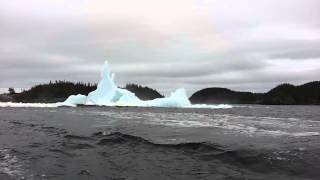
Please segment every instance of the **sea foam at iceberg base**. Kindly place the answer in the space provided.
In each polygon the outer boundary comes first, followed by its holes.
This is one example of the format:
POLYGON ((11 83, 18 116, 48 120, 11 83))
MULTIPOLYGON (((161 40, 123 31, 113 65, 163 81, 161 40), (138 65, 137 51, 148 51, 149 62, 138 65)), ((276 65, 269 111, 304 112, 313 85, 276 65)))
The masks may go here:
POLYGON ((152 100, 148 100, 144 101, 139 99, 135 94, 125 89, 119 88, 115 85, 114 80, 114 74, 110 74, 110 70, 107 60, 104 64, 101 74, 101 80, 98 85, 96 90, 91 92, 87 96, 79 94, 77 95, 72 95, 65 100, 62 104, 67 106, 86 105, 95 105, 118 106, 131 106, 154 107, 188 107, 192 106, 186 94, 185 89, 181 88, 172 93, 169 97, 159 98, 152 100))

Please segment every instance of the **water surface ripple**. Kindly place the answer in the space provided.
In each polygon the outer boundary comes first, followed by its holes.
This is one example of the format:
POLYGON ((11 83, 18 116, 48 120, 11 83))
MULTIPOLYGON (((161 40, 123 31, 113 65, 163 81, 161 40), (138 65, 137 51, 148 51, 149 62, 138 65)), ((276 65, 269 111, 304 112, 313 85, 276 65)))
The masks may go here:
POLYGON ((28 179, 32 180, 49 179, 128 179, 132 180, 171 179, 191 180, 198 179, 320 179, 320 112, 318 106, 253 106, 235 106, 229 109, 179 109, 157 108, 116 107, 42 108, 0 108, 0 179, 28 179))

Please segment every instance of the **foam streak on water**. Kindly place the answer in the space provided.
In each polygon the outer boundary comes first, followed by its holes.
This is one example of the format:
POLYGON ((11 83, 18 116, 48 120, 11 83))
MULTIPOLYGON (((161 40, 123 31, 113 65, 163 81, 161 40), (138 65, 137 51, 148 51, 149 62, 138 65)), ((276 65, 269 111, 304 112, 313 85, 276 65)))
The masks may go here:
MULTIPOLYGON (((108 117, 123 119, 130 119, 134 118, 135 122, 136 121, 142 120, 142 123, 146 124, 166 126, 172 127, 189 128, 202 128, 200 127, 217 128, 227 130, 225 133, 232 133, 236 132, 249 135, 276 136, 319 136, 320 132, 314 131, 313 127, 320 127, 320 121, 310 121, 304 120, 297 118, 278 118, 270 117, 248 116, 244 116, 228 114, 221 114, 177 113, 171 113, 167 114, 161 113, 156 113, 142 112, 138 114, 130 112, 124 112, 120 114, 111 112, 90 112, 92 113, 96 113, 103 116, 108 117)), ((104 122, 102 122, 100 126, 104 126, 104 122)))
POLYGON ((27 107, 44 108, 52 108, 61 106, 61 104, 59 103, 21 103, 5 102, 0 102, 0 107, 27 107))
MULTIPOLYGON (((70 106, 74 107, 77 105, 70 104, 68 105, 60 102, 56 103, 23 103, 5 102, 0 102, 0 107, 24 107, 43 108, 51 108, 65 106, 70 106)), ((199 108, 216 109, 226 109, 234 107, 231 105, 226 104, 210 105, 200 104, 198 105, 192 105, 184 107, 182 108, 199 108)), ((109 104, 97 105, 93 105, 96 106, 121 106, 125 107, 129 105, 125 104, 122 104, 110 103, 109 104)), ((90 106, 94 106, 92 105, 87 105, 90 106)))
POLYGON ((6 174, 11 177, 17 178, 19 179, 23 177, 24 173, 24 169, 23 164, 16 156, 11 154, 9 150, 10 149, 0 149, 0 173, 6 174))

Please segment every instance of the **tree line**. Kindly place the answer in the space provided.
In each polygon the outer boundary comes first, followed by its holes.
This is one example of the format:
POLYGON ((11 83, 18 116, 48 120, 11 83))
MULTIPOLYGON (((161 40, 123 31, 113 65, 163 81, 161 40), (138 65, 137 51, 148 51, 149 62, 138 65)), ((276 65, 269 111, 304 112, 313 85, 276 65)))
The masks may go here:
MULTIPOLYGON (((2 99, 9 99, 10 101, 21 102, 41 102, 45 103, 54 102, 59 102, 63 101, 71 95, 81 94, 86 95, 93 91, 97 88, 97 83, 90 83, 76 82, 76 83, 68 81, 53 81, 55 82, 50 81, 49 83, 36 85, 31 88, 27 90, 23 90, 20 94, 15 92, 14 88, 9 88, 9 92, 8 97, 2 97, 2 99)), ((124 88, 136 94, 136 96, 143 100, 149 100, 162 97, 164 96, 154 89, 148 87, 135 84, 127 84, 124 88)), ((1 101, 1 94, 0 99, 1 101)))

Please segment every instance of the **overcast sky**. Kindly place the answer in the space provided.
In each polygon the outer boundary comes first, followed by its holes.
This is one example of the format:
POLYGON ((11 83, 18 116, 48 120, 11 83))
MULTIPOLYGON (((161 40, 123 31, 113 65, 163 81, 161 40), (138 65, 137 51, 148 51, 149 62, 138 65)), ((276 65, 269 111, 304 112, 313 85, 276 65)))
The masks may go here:
POLYGON ((50 80, 67 80, 74 81, 95 82, 99 81, 99 71, 104 61, 108 60, 118 85, 123 85, 127 83, 137 83, 155 88, 165 93, 180 87, 185 87, 189 95, 195 91, 205 87, 226 87, 237 90, 248 90, 256 92, 263 92, 280 83, 286 82, 297 84, 320 79, 320 0, 0 0, 0 88, 15 87, 28 88, 35 84, 44 83, 50 80))

